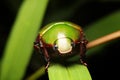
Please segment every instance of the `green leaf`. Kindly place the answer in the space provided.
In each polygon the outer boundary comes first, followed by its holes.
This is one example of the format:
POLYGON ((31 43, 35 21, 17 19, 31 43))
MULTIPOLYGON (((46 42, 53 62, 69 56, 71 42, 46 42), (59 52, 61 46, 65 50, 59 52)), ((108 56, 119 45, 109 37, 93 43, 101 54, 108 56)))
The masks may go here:
MULTIPOLYGON (((87 27, 85 30, 86 38, 87 36, 88 41, 91 41, 106 35, 116 31, 120 30, 120 11, 116 11, 116 12, 110 14, 104 17, 99 20, 88 26, 87 27)), ((99 51, 103 49, 105 45, 106 46, 107 45, 105 42, 104 44, 97 46, 88 50, 87 52, 87 56, 90 56, 99 51)))
POLYGON ((73 64, 69 66, 65 66, 58 64, 54 64, 52 65, 48 68, 49 78, 51 80, 92 80, 89 72, 86 66, 79 64, 73 64))
POLYGON ((12 30, 5 49, 4 54, 2 61, 2 66, 1 64, 2 71, 0 72, 1 74, 1 80, 22 80, 23 77, 27 66, 30 59, 33 47, 33 43, 36 37, 38 29, 41 24, 44 14, 48 0, 24 0, 19 12, 16 20, 12 30))

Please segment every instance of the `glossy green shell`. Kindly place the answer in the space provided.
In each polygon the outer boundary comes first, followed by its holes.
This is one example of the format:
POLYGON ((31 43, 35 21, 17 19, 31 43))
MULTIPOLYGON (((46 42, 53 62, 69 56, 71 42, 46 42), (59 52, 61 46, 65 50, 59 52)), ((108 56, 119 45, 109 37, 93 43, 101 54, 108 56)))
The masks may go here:
POLYGON ((41 29, 40 33, 39 34, 42 39, 44 43, 49 44, 54 44, 55 40, 56 40, 60 37, 58 37, 59 34, 63 34, 64 36, 69 38, 73 40, 74 41, 81 39, 80 38, 80 32, 82 31, 81 27, 77 25, 70 22, 55 22, 57 23, 53 23, 49 24, 41 29))

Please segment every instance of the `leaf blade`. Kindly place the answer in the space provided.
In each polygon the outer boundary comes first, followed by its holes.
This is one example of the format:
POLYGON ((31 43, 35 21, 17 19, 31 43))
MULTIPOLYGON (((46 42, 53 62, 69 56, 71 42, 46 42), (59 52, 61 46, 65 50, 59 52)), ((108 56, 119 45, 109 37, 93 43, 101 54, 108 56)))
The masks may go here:
POLYGON ((74 64, 70 66, 64 66, 56 63, 52 65, 48 68, 49 79, 52 80, 92 80, 92 79, 88 70, 86 66, 79 64, 74 64))

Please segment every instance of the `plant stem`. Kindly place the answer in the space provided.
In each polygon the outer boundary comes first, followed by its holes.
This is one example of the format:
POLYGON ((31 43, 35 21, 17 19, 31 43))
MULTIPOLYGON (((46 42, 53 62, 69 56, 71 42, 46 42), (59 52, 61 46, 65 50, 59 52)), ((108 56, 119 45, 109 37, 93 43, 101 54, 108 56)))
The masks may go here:
POLYGON ((41 76, 44 74, 45 74, 45 67, 43 66, 41 67, 34 73, 25 80, 36 80, 41 76))
POLYGON ((102 37, 92 41, 87 44, 87 49, 92 48, 96 46, 104 43, 115 39, 120 38, 120 30, 118 31, 117 31, 102 37))

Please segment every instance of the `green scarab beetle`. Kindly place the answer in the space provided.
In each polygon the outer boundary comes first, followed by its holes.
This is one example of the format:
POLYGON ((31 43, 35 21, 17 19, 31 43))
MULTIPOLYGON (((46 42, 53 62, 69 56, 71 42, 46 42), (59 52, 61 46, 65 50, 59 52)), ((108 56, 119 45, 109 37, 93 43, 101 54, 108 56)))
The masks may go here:
POLYGON ((47 63, 46 68, 47 69, 50 63, 50 61, 53 57, 54 58, 58 56, 61 57, 66 56, 79 54, 80 55, 80 59, 81 63, 82 63, 86 65, 86 63, 84 61, 84 60, 86 49, 87 39, 86 41, 85 36, 82 29, 81 28, 81 27, 73 23, 69 22, 55 22, 57 23, 53 23, 49 24, 41 29, 40 33, 39 33, 37 38, 34 44, 35 49, 37 49, 44 57, 47 63))

